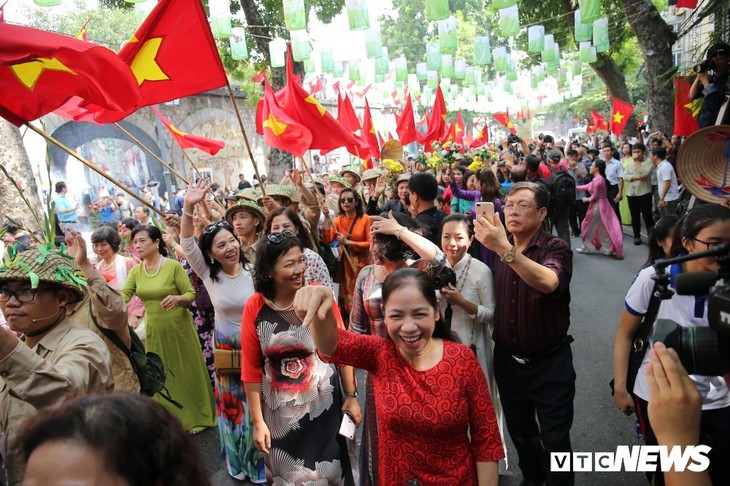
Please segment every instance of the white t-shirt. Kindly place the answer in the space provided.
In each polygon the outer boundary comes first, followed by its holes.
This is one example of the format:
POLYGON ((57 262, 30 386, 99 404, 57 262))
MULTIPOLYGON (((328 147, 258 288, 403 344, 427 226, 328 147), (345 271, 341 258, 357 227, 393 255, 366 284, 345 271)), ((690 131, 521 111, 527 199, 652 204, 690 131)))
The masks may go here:
POLYGON ((671 180, 669 188, 664 196, 664 201, 667 202, 673 201, 679 198, 679 189, 676 174, 670 162, 663 160, 657 167, 656 172, 659 189, 659 195, 661 198, 664 183, 671 180))
MULTIPOLYGON (((669 319, 684 327, 708 327, 707 312, 707 302, 702 302, 698 297, 674 294, 670 300, 662 300, 657 315, 657 319, 669 319)), ((690 375, 703 399, 703 410, 724 408, 730 406, 730 395, 726 384, 722 377, 718 376, 711 377, 698 375, 690 375)), ((654 282, 651 277, 655 274, 655 268, 647 267, 640 272, 627 294, 625 304, 627 311, 636 316, 642 316, 647 312, 650 299, 654 286, 654 282)), ((636 377, 633 393, 643 399, 649 401, 649 390, 646 377, 646 365, 649 361, 649 355, 648 350, 636 377)), ((680 264, 670 266, 671 283, 669 287, 673 289, 674 278, 682 272, 680 264)), ((650 346, 653 346, 653 336, 650 336, 650 346)))

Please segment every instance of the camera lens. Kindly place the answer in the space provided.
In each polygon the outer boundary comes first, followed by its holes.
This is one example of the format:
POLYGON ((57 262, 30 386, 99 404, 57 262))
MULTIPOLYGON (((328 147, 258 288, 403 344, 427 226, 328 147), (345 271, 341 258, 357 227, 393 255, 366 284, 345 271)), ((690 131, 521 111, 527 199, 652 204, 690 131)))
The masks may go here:
POLYGON ((714 330, 708 327, 685 328, 671 321, 660 319, 656 323, 654 336, 656 340, 661 341, 669 348, 673 348, 677 353, 683 365, 689 374, 695 374, 707 376, 719 376, 730 370, 730 345, 727 338, 723 338, 714 330))

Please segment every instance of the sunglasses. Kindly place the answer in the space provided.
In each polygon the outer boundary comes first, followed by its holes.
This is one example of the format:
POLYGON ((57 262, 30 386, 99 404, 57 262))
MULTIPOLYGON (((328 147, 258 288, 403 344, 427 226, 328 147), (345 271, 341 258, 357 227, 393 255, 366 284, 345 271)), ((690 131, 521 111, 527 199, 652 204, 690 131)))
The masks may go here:
POLYGON ((347 198, 341 198, 340 201, 342 203, 352 203, 355 201, 354 197, 349 197, 347 198))
POLYGON ((278 244, 288 238, 295 238, 298 236, 294 232, 288 229, 286 229, 278 233, 271 233, 267 235, 268 241, 273 244, 278 244))
POLYGON ((231 230, 233 233, 233 229, 228 222, 222 220, 215 223, 212 223, 206 226, 203 230, 204 234, 209 234, 213 232, 218 228, 222 228, 231 230))

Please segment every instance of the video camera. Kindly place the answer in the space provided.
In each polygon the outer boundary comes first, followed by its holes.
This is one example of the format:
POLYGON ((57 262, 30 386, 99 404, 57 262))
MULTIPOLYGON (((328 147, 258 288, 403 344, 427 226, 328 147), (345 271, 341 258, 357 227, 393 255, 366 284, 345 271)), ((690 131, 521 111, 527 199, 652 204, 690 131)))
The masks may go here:
POLYGON ((714 63, 711 59, 707 59, 698 63, 693 66, 693 71, 696 73, 703 73, 708 71, 709 70, 713 70, 715 67, 714 63))
POLYGON ((520 143, 520 139, 517 135, 513 134, 509 134, 508 137, 508 143, 513 144, 515 144, 520 143))
POLYGON ((730 371, 730 244, 720 244, 704 252, 674 258, 657 260, 654 265, 656 273, 653 277, 657 288, 655 295, 661 299, 670 299, 674 292, 668 288, 670 276, 666 268, 672 264, 702 258, 716 256, 721 268, 718 272, 707 272, 685 273, 678 275, 675 280, 676 294, 685 295, 707 296, 708 317, 709 327, 683 327, 670 319, 657 319, 654 329, 654 340, 663 342, 669 348, 674 348, 688 373, 709 376, 722 375, 730 371))

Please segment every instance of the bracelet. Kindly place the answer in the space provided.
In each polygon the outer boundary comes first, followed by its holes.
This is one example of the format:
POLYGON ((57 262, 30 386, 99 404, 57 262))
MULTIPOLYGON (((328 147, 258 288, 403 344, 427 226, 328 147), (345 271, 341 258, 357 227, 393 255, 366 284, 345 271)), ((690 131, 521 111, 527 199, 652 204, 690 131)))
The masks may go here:
POLYGON ((356 391, 348 393, 344 393, 344 396, 348 398, 357 398, 358 396, 359 395, 357 389, 356 391))
POLYGON ((183 214, 184 215, 188 217, 192 218, 195 216, 191 213, 186 212, 184 209, 181 210, 183 214))
POLYGON ((408 228, 405 227, 402 227, 397 231, 396 236, 399 241, 400 239, 401 232, 408 228))

